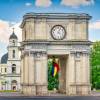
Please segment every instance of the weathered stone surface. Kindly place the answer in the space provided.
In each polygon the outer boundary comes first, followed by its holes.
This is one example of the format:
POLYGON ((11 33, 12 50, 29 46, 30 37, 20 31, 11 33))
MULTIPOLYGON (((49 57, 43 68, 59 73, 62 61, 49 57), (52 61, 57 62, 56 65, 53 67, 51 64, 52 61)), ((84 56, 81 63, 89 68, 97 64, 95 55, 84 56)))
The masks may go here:
POLYGON ((23 40, 21 44, 22 60, 22 74, 21 78, 22 86, 22 91, 24 94, 35 95, 44 95, 48 93, 47 84, 48 86, 48 81, 47 77, 48 70, 47 61, 49 56, 51 56, 51 57, 55 55, 58 57, 59 61, 60 68, 59 77, 59 92, 66 93, 66 95, 88 95, 90 92, 90 74, 89 57, 89 53, 90 49, 89 46, 91 43, 88 39, 88 21, 91 17, 87 14, 45 14, 29 13, 24 16, 24 18, 21 27, 23 31, 22 36, 23 40), (63 26, 66 31, 66 34, 63 40, 56 40, 52 37, 51 32, 52 27, 56 26, 54 25, 59 25, 63 26))

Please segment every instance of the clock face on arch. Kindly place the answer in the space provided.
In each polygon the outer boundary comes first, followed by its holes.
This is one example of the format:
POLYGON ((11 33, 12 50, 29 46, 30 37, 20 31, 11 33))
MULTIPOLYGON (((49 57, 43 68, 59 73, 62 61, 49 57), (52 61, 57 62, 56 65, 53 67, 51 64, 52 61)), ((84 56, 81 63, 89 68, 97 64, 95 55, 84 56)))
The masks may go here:
POLYGON ((64 38, 66 34, 65 28, 63 26, 59 25, 55 25, 51 30, 51 34, 53 38, 57 40, 61 40, 64 39, 64 38))

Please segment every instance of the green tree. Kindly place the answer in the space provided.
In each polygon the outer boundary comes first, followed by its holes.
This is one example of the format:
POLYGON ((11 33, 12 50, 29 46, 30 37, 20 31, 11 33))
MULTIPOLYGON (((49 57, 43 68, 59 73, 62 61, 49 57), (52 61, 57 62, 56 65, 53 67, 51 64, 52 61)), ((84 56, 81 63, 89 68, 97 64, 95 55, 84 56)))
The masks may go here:
POLYGON ((52 61, 50 60, 48 60, 48 90, 53 90, 54 88, 58 89, 58 85, 59 83, 58 78, 58 74, 54 77, 53 78, 51 74, 52 68, 52 61))
POLYGON ((91 76, 92 90, 93 88, 100 89, 100 41, 96 41, 98 42, 94 42, 91 49, 90 61, 91 67, 91 76))

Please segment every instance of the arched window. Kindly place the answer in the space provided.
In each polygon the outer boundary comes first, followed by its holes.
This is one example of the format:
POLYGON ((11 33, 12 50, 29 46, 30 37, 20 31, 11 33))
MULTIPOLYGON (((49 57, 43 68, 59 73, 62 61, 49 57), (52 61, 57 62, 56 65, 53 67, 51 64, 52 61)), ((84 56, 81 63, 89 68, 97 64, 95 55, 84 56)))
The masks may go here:
POLYGON ((16 65, 14 64, 12 64, 12 73, 16 73, 16 65))
POLYGON ((16 90, 17 88, 17 81, 16 80, 12 80, 11 83, 12 90, 16 90))
POLYGON ((15 40, 13 40, 13 44, 15 47, 15 40))
POLYGON ((17 81, 16 80, 12 80, 11 82, 13 85, 13 83, 17 84, 17 81))
POLYGON ((12 57, 15 58, 15 50, 13 50, 13 54, 12 57))
POLYGON ((16 64, 12 64, 12 66, 16 66, 16 64))
POLYGON ((5 72, 7 72, 7 68, 5 68, 5 72))

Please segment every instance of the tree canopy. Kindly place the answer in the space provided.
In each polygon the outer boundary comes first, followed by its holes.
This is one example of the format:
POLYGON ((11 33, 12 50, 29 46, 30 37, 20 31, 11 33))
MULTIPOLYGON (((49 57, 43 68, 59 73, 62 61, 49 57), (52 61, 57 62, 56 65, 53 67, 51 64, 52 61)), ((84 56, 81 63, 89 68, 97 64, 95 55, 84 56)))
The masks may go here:
POLYGON ((91 76, 92 90, 93 88, 100 89, 100 41, 96 41, 98 42, 94 42, 91 48, 90 62, 91 68, 91 76))

